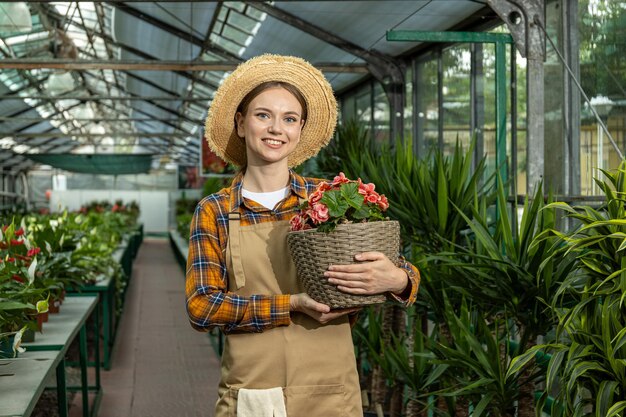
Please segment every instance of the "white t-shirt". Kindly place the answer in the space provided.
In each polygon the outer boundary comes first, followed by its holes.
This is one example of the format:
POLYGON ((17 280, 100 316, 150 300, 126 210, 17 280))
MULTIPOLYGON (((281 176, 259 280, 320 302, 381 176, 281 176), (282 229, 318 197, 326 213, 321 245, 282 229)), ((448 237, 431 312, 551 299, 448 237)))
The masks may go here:
POLYGON ((289 186, 284 188, 276 191, 270 192, 264 192, 258 193, 249 191, 245 189, 242 189, 242 196, 252 200, 271 210, 275 207, 277 203, 286 197, 289 193, 289 186))

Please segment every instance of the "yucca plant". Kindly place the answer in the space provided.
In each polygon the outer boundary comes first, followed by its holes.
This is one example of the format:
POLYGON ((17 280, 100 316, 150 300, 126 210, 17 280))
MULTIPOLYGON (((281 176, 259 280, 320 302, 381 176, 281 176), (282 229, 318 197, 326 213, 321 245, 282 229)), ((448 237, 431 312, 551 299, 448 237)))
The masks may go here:
POLYGON ((433 333, 429 336, 422 331, 420 318, 414 308, 409 315, 409 333, 405 335, 392 335, 390 343, 382 349, 385 357, 395 371, 396 377, 408 390, 404 416, 409 417, 426 417, 432 408, 432 393, 439 389, 441 375, 446 371, 448 365, 434 363, 435 355, 430 351, 437 333, 433 333))
MULTIPOLYGON (((350 169, 360 171, 361 178, 376 185, 378 191, 386 194, 390 200, 389 217, 400 221, 402 238, 405 245, 405 253, 413 263, 420 267, 422 278, 417 308, 424 321, 429 315, 438 324, 437 328, 448 338, 442 295, 445 288, 437 277, 431 274, 431 265, 423 262, 425 254, 434 254, 463 240, 463 229, 467 228, 466 222, 454 206, 470 216, 476 200, 485 200, 488 205, 494 200, 493 188, 494 176, 485 175, 485 161, 479 161, 472 172, 473 147, 465 151, 458 143, 452 156, 445 156, 438 149, 433 149, 426 159, 418 159, 409 142, 396 141, 395 146, 379 145, 376 152, 361 152, 357 162, 350 169)), ((458 297, 451 303, 458 306, 458 297)))
POLYGON ((376 156, 379 152, 379 147, 371 137, 368 129, 356 120, 350 120, 338 125, 335 137, 326 147, 322 149, 314 159, 313 167, 309 167, 306 174, 317 177, 331 179, 335 177, 339 172, 344 172, 348 178, 363 178, 364 169, 363 164, 363 157, 366 155, 376 156))
MULTIPOLYGON (((490 222, 485 205, 474 208, 472 217, 462 214, 472 232, 465 246, 456 245, 456 251, 442 252, 430 258, 437 261, 435 265, 443 266, 439 276, 450 288, 468 298, 479 311, 492 320, 500 320, 505 316, 509 318, 510 336, 518 341, 519 352, 523 352, 535 345, 539 336, 546 336, 556 325, 556 318, 547 305, 563 283, 567 280, 575 266, 575 257, 563 253, 561 240, 550 233, 555 227, 555 208, 545 204, 541 183, 537 188, 532 200, 526 198, 518 231, 512 230, 503 184, 499 180, 497 201, 499 209, 494 228, 490 222)), ((523 382, 519 387, 519 392, 515 397, 519 399, 518 416, 527 417, 535 415, 534 399, 535 377, 541 376, 530 367, 526 367, 520 378, 523 382)))
MULTIPOLYGON (((552 310, 557 314, 559 319, 555 342, 538 346, 516 359, 516 365, 523 366, 539 351, 546 351, 552 354, 547 371, 546 391, 540 401, 546 401, 548 392, 556 392, 555 397, 565 416, 592 416, 597 417, 622 416, 626 407, 626 312, 624 305, 626 290, 626 160, 614 172, 602 171, 607 181, 595 180, 605 194, 605 202, 599 210, 586 206, 576 209, 564 203, 554 203, 548 207, 566 210, 568 216, 578 221, 580 226, 568 234, 554 230, 553 234, 561 238, 566 246, 568 254, 576 255, 578 266, 561 285, 551 301, 552 310)), ((554 415, 558 415, 559 407, 554 407, 554 415)))
POLYGON ((438 357, 435 363, 446 364, 449 368, 445 371, 453 383, 442 390, 439 394, 456 398, 460 397, 470 400, 473 410, 472 417, 488 416, 501 417, 516 417, 516 405, 521 401, 519 386, 536 376, 532 374, 524 376, 523 372, 508 372, 511 361, 507 340, 512 336, 509 332, 508 321, 505 316, 489 321, 477 310, 463 300, 459 313, 447 310, 448 324, 455 343, 449 346, 444 338, 431 347, 438 357))

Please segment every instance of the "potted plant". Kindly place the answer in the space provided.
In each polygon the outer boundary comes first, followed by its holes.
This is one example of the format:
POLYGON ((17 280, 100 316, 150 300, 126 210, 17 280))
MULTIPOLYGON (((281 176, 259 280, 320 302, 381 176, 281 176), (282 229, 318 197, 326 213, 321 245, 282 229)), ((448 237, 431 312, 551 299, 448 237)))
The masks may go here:
POLYGON ((389 259, 396 259, 399 254, 399 224, 395 221, 389 221, 383 214, 389 206, 387 198, 376 192, 374 184, 349 179, 341 172, 330 182, 321 182, 316 189, 301 206, 299 212, 291 220, 291 231, 287 236, 289 248, 299 276, 307 293, 313 298, 334 308, 341 308, 379 303, 386 301, 385 295, 368 296, 347 294, 340 291, 323 276, 329 265, 357 263, 354 256, 360 252, 375 251, 383 252, 389 259))

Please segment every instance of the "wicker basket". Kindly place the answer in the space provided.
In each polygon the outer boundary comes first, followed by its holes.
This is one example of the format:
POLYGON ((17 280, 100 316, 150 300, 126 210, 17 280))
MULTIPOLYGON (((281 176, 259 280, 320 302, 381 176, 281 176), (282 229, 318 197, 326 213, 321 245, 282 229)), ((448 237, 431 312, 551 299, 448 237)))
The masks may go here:
POLYGON ((328 305, 333 309, 360 306, 381 303, 386 300, 386 295, 352 295, 340 291, 324 277, 324 273, 331 264, 349 264, 358 263, 354 259, 355 254, 370 251, 380 251, 393 261, 399 256, 400 230, 398 221, 376 221, 378 222, 344 224, 337 227, 334 231, 327 233, 313 229, 302 231, 289 232, 287 238, 290 252, 296 266, 297 272, 306 292, 315 300, 328 305))

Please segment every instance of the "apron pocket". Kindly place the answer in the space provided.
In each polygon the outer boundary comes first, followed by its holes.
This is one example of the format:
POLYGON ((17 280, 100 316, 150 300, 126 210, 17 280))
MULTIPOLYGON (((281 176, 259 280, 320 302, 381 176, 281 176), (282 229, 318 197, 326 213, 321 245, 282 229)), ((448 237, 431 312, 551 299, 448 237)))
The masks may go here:
POLYGON ((300 386, 292 386, 283 388, 287 412, 288 417, 345 417, 345 387, 341 384, 337 385, 322 385, 300 386))

